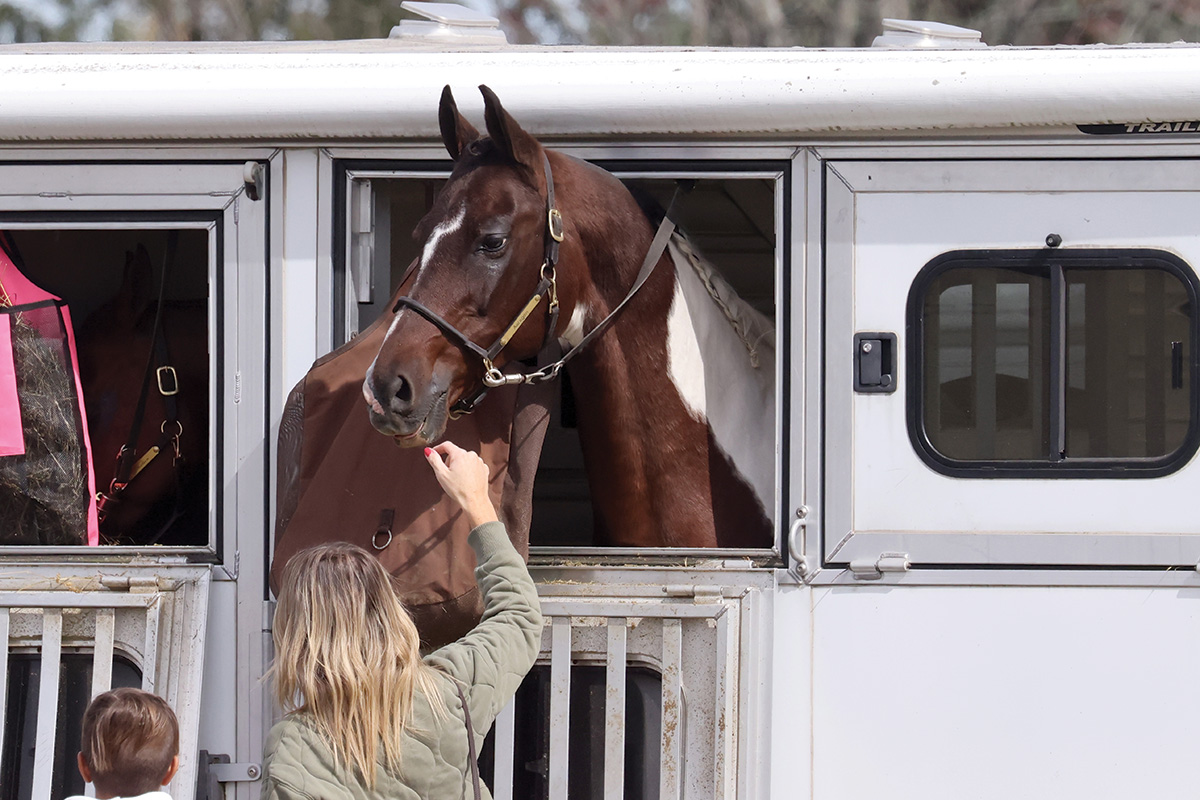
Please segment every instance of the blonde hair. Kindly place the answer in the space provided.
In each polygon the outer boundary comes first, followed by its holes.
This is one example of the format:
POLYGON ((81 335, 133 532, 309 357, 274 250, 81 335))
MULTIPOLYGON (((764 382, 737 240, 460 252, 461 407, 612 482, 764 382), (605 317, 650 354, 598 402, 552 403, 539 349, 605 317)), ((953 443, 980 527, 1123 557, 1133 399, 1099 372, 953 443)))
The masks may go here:
POLYGON ((81 755, 90 772, 93 784, 101 794, 130 797, 160 789, 175 757, 179 751, 179 730, 176 716, 165 700, 156 695, 135 688, 119 688, 96 696, 87 707, 82 720, 81 755))
POLYGON ((445 712, 435 669, 422 661, 419 650, 419 634, 411 617, 399 601, 389 574, 373 556, 354 544, 336 543, 310 548, 293 555, 283 571, 274 622, 275 662, 271 670, 276 698, 287 713, 305 713, 340 762, 358 771, 367 788, 375 787, 378 756, 389 771, 399 767, 402 739, 412 720, 414 691, 421 690, 438 718, 445 712))

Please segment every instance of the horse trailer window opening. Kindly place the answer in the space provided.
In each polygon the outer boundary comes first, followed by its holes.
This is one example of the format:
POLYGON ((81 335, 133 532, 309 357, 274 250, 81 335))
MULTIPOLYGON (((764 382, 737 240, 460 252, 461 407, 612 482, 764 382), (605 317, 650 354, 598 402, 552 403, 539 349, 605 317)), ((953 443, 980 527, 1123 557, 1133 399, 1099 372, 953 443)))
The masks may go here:
MULTIPOLYGON (((681 233, 724 282, 778 331, 779 281, 786 267, 788 162, 715 159, 682 161, 661 158, 653 161, 598 159, 594 162, 624 181, 652 219, 663 212, 681 181, 687 184, 674 214, 681 233)), ((334 160, 333 315, 336 348, 389 309, 388 299, 411 263, 420 255, 420 246, 410 235, 450 173, 444 161, 334 160)), ((601 556, 618 551, 595 546, 590 494, 574 412, 575 401, 569 375, 560 376, 560 402, 554 405, 535 481, 530 543, 538 552, 549 556, 586 553, 601 556)), ((761 558, 765 550, 779 552, 779 491, 782 457, 777 457, 768 512, 776 521, 770 543, 746 552, 761 558)), ((779 453, 780 432, 775 425, 775 452, 779 453)), ((777 362, 761 366, 779 373, 777 362)), ((655 548, 638 548, 639 557, 655 548)), ((753 350, 756 342, 747 341, 745 346, 753 350)))
POLYGON ((209 487, 210 466, 209 383, 212 366, 209 344, 209 312, 210 238, 207 228, 154 227, 138 229, 131 221, 120 228, 9 228, 10 236, 22 258, 27 278, 66 301, 73 322, 97 492, 113 497, 100 528, 101 545, 211 547, 209 487), (125 490, 114 491, 118 453, 128 446, 134 424, 134 458, 125 490), (134 422, 139 401, 144 405, 142 417, 134 422), (151 354, 152 336, 160 353, 151 354), (160 295, 163 301, 161 317, 157 316, 160 295))
POLYGON ((1196 319, 1197 282, 1194 270, 1171 254, 1152 250, 1043 250, 948 252, 929 263, 914 284, 909 296, 910 372, 909 420, 911 441, 932 468, 950 475, 991 478, 1014 474, 1036 477, 1084 477, 1109 474, 1124 478, 1165 475, 1185 464, 1197 448, 1196 319))

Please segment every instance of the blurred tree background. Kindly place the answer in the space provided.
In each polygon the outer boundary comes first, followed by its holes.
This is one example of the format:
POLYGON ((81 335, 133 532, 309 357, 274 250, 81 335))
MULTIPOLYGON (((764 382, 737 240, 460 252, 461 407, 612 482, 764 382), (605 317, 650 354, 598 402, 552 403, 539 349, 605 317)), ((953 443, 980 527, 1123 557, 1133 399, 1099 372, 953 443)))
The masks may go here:
MULTIPOLYGON (((804 46, 867 46, 880 31, 882 17, 935 20, 982 30, 986 43, 1023 45, 1191 41, 1200 40, 1200 0, 458 0, 498 17, 511 42, 616 45, 804 46)), ((0 0, 0 42, 103 40, 247 40, 380 38, 402 18, 401 0, 0 0)))

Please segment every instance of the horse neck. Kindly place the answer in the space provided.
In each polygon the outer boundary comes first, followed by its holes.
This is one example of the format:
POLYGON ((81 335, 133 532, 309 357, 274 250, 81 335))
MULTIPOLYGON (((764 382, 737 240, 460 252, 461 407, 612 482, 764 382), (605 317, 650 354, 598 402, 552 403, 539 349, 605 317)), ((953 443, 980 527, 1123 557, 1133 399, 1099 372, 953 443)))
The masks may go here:
MULTIPOLYGON (((768 539, 773 479, 773 344, 759 342, 759 369, 752 368, 747 345, 712 296, 688 254, 673 244, 669 258, 665 258, 610 330, 575 362, 571 373, 578 409, 579 427, 600 535, 611 543, 629 546, 703 546, 751 544, 764 547, 767 541, 730 541, 721 531, 761 535, 753 520, 762 519, 768 539)), ((600 306, 614 307, 621 297, 609 297, 600 306)), ((579 328, 589 328, 600 320, 592 318, 579 328)), ((632 275, 624 275, 623 286, 632 285, 632 275)), ((644 250, 632 261, 639 265, 644 250)))

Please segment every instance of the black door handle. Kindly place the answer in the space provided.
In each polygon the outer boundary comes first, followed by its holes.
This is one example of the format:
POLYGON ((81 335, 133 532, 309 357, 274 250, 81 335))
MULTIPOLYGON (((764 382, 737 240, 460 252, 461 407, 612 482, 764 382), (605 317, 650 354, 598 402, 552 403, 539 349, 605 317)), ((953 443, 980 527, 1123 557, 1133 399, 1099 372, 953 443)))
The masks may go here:
POLYGON ((854 390, 859 393, 893 393, 896 388, 897 338, 894 333, 880 332, 863 332, 854 334, 854 390))

